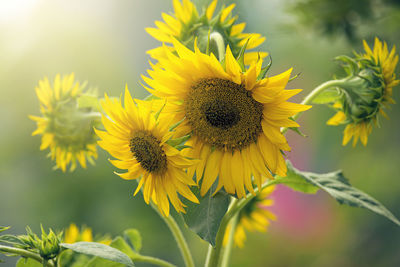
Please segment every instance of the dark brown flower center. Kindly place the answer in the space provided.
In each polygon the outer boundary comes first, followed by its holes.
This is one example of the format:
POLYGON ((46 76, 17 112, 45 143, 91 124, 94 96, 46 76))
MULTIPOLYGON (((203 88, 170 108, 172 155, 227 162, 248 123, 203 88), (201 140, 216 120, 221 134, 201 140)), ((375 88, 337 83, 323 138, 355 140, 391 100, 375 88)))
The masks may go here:
POLYGON ((136 159, 140 164, 142 168, 149 172, 154 173, 160 174, 166 171, 167 167, 167 159, 165 153, 160 145, 160 141, 155 138, 150 132, 144 131, 136 131, 130 141, 130 149, 136 159))
POLYGON ((231 81, 217 78, 209 78, 197 81, 190 89, 185 102, 186 117, 195 135, 203 141, 217 148, 230 150, 241 149, 256 141, 262 130, 261 122, 263 114, 263 105, 253 99, 250 91, 246 90, 243 85, 239 85, 231 81))

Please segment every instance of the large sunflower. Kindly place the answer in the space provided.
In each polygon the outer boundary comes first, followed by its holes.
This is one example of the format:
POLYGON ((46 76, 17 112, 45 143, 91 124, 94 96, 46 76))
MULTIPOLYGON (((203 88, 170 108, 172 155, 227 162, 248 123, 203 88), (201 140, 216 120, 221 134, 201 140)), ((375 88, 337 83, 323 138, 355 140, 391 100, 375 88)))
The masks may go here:
POLYGON ((284 90, 290 77, 291 69, 279 75, 266 78, 259 78, 261 71, 262 59, 252 65, 244 73, 228 46, 223 66, 213 54, 209 55, 203 53, 195 46, 193 52, 175 40, 174 45, 178 56, 166 49, 167 59, 160 59, 158 64, 148 71, 151 78, 142 76, 146 83, 154 89, 146 88, 157 97, 166 98, 175 104, 174 117, 184 121, 177 127, 176 131, 182 134, 191 133, 192 137, 186 144, 191 147, 186 154, 190 157, 200 159, 199 163, 189 169, 190 176, 196 174, 197 180, 202 179, 201 195, 204 195, 218 178, 217 192, 223 186, 228 193, 242 197, 246 196, 246 189, 253 193, 252 175, 256 183, 260 188, 263 178, 272 178, 271 173, 286 177, 286 165, 281 150, 291 150, 280 130, 281 127, 298 127, 299 125, 289 118, 297 113, 308 109, 310 106, 287 102, 285 101, 300 92, 300 89, 290 90, 284 90))
POLYGON ((369 134, 371 133, 373 124, 377 125, 378 113, 388 118, 383 109, 389 107, 389 104, 394 104, 395 102, 392 97, 393 87, 399 84, 400 80, 396 80, 395 69, 398 62, 398 58, 395 47, 389 52, 386 41, 382 43, 378 38, 375 38, 375 43, 372 51, 365 40, 363 42, 365 54, 356 54, 355 62, 357 71, 352 76, 357 76, 356 79, 364 78, 362 86, 351 88, 352 90, 347 89, 345 85, 341 88, 344 92, 342 99, 334 104, 334 108, 339 111, 326 123, 330 125, 348 124, 344 130, 343 145, 346 145, 353 137, 353 146, 355 146, 359 138, 364 147, 367 143, 369 134))
MULTIPOLYGON (((235 24, 238 16, 232 16, 232 12, 236 5, 234 4, 224 7, 214 16, 218 0, 213 0, 210 4, 200 16, 195 6, 190 0, 183 0, 182 4, 179 0, 173 0, 174 14, 170 15, 162 13, 164 22, 160 21, 155 22, 157 28, 146 28, 146 31, 154 38, 164 43, 172 44, 173 40, 177 39, 187 47, 192 48, 196 38, 198 38, 198 42, 199 48, 202 52, 206 51, 209 31, 219 33, 222 37, 225 43, 231 47, 234 56, 238 55, 242 46, 248 41, 247 49, 252 49, 257 47, 265 41, 266 38, 257 33, 242 33, 247 23, 241 23, 235 24)), ((269 54, 265 52, 249 52, 245 54, 245 65, 255 61, 260 57, 264 58, 269 54)), ((165 50, 161 47, 147 51, 155 59, 166 56, 165 50)), ((172 51, 174 47, 167 47, 172 51)))
POLYGON ((148 108, 144 105, 136 106, 127 88, 126 87, 123 108, 120 101, 111 99, 106 95, 105 100, 102 104, 104 110, 106 114, 101 118, 106 131, 95 130, 101 140, 97 142, 101 147, 109 152, 117 160, 111 160, 112 165, 120 169, 128 169, 126 173, 118 174, 121 178, 129 180, 141 178, 138 186, 134 194, 136 195, 143 186, 143 193, 145 202, 149 204, 150 199, 157 205, 159 209, 165 216, 169 216, 169 200, 178 212, 185 212, 184 205, 181 201, 177 193, 193 202, 198 203, 198 200, 188 187, 196 184, 187 174, 184 169, 192 166, 194 162, 181 155, 181 152, 166 143, 170 138, 172 134, 169 130, 169 120, 157 120, 148 108))
POLYGON ((96 143, 96 136, 93 130, 93 126, 97 125, 100 119, 90 106, 79 107, 78 100, 84 94, 82 85, 78 82, 74 83, 74 74, 66 75, 62 77, 58 74, 55 78, 54 83, 52 88, 47 77, 39 82, 39 86, 35 88, 37 96, 40 102, 40 106, 43 117, 33 116, 28 117, 37 122, 37 128, 31 135, 42 134, 42 142, 40 147, 41 151, 50 148, 50 153, 51 159, 56 161, 56 168, 66 171, 67 166, 71 164, 70 170, 76 169, 76 161, 78 161, 83 168, 86 168, 86 160, 94 164, 93 158, 97 158, 96 143))
MULTIPOLYGON (((246 230, 252 232, 256 231, 261 232, 266 232, 271 220, 275 220, 276 216, 271 212, 267 209, 273 204, 273 200, 269 198, 271 194, 275 189, 274 185, 266 188, 246 205, 244 209, 240 211, 237 225, 233 236, 235 245, 238 247, 242 248, 246 239, 246 230)), ((229 224, 226 230, 224 237, 224 245, 226 245, 228 241, 229 234, 231 230, 231 224, 229 224)))

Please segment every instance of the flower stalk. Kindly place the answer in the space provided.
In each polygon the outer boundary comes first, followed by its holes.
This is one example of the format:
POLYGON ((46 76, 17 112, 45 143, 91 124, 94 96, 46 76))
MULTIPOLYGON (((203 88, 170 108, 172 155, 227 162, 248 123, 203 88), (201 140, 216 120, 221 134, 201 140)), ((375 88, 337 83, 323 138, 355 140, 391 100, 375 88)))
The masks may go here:
POLYGON ((151 207, 157 212, 167 225, 175 239, 180 250, 182 256, 184 260, 185 264, 186 267, 194 267, 194 261, 187 243, 185 239, 183 234, 178 225, 171 215, 167 217, 162 215, 157 207, 151 202, 151 207))
POLYGON ((0 245, 0 251, 13 254, 16 254, 26 258, 31 258, 41 263, 43 263, 43 266, 51 267, 55 267, 55 265, 50 261, 45 261, 39 254, 26 250, 18 248, 11 247, 2 245, 0 245))
MULTIPOLYGON (((319 94, 328 89, 339 86, 345 82, 343 79, 341 80, 330 80, 321 84, 311 91, 304 99, 301 103, 301 104, 306 105, 312 103, 312 102, 319 94)), ((292 120, 297 120, 303 112, 299 112, 292 117, 294 119, 292 120)), ((288 128, 289 127, 283 127, 281 131, 282 131, 283 134, 287 132, 288 128)))
MULTIPOLYGON (((233 200, 229 210, 224 216, 221 222, 216 238, 216 243, 215 247, 210 246, 206 260, 205 267, 225 266, 220 263, 221 261, 221 253, 223 244, 223 240, 226 229, 230 221, 239 214, 239 213, 257 194, 259 192, 266 188, 275 184, 275 180, 270 180, 263 184, 261 188, 257 188, 254 190, 256 195, 250 194, 252 193, 247 194, 246 198, 240 199, 241 200, 235 199, 233 200)), ((224 263, 224 261, 221 262, 224 263)))

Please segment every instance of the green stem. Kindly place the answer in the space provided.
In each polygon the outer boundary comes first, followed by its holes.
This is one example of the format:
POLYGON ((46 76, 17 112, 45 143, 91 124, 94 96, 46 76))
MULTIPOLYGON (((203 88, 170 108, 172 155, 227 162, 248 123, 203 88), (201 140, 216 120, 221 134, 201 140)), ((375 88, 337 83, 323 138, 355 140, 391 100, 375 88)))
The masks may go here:
MULTIPOLYGON (((305 104, 310 104, 319 94, 325 90, 330 88, 335 87, 342 84, 343 82, 343 80, 331 80, 326 82, 325 82, 318 86, 309 93, 304 99, 301 103, 302 104, 307 105, 305 104)), ((294 120, 298 119, 302 112, 300 112, 298 113, 292 117, 294 120)), ((282 128, 282 133, 285 133, 288 129, 289 128, 286 127, 282 128)))
MULTIPOLYGON (((223 243, 224 233, 225 235, 226 228, 231 219, 235 217, 255 196, 249 193, 244 199, 239 200, 235 199, 227 213, 224 216, 221 222, 216 238, 216 243, 215 247, 211 247, 209 250, 205 266, 208 267, 214 267, 219 266, 220 258, 221 251, 223 243)), ((262 185, 261 190, 267 187, 275 184, 276 182, 275 180, 271 180, 262 185)), ((255 189, 256 195, 259 190, 258 188, 255 189)))
POLYGON ((238 223, 239 217, 237 213, 236 216, 233 218, 231 223, 230 224, 230 230, 228 238, 228 241, 225 248, 224 247, 222 258, 221 267, 229 267, 229 262, 233 246, 234 242, 234 237, 235 231, 238 223))
POLYGON ((185 263, 185 267, 195 267, 194 262, 190 251, 186 241, 178 225, 171 215, 167 217, 163 216, 159 211, 157 207, 151 202, 151 205, 156 212, 157 212, 167 225, 172 233, 177 243, 180 250, 185 263))
POLYGON ((163 267, 175 267, 177 266, 166 261, 156 258, 153 257, 140 255, 140 256, 134 258, 133 260, 136 262, 140 262, 149 263, 155 265, 157 265, 163 267))
MULTIPOLYGON (((45 262, 39 254, 29 251, 23 249, 0 245, 0 250, 1 252, 5 252, 22 256, 22 257, 31 258, 41 263, 43 263, 45 262)), ((47 262, 46 266, 45 264, 44 266, 50 267, 54 267, 54 264, 50 263, 52 262, 47 262)))
POLYGON ((215 247, 210 247, 208 252, 207 259, 205 265, 207 267, 214 267, 218 266, 220 259, 221 250, 223 245, 223 240, 225 232, 229 222, 235 214, 234 214, 230 211, 235 210, 236 210, 236 206, 239 200, 235 199, 234 199, 231 204, 230 208, 221 221, 219 229, 216 236, 216 242, 215 247))
POLYGON ((210 42, 214 41, 217 47, 218 53, 218 57, 219 61, 222 61, 224 59, 225 55, 225 45, 223 37, 219 32, 212 32, 210 36, 210 42))

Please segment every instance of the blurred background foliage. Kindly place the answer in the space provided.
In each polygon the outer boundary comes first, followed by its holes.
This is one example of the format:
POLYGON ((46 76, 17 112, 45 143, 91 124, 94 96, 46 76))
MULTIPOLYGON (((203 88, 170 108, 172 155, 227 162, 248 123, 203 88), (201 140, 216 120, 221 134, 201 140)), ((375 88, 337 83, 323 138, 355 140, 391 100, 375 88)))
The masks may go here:
MULTIPOLYGON (((52 80, 56 73, 76 73, 76 78, 111 95, 120 96, 126 82, 135 97, 142 98, 148 95, 139 83, 149 65, 146 50, 156 47, 158 43, 145 33, 144 28, 153 26, 155 20, 161 19, 161 12, 172 12, 172 1, 160 0, 141 1, 137 0, 90 0, 84 1, 6 0, 0 2, 0 148, 0 226, 12 225, 11 233, 22 234, 26 225, 38 232, 40 223, 47 227, 63 230, 72 222, 92 227, 94 233, 120 234, 126 228, 136 228, 142 233, 144 241, 143 253, 160 257, 182 266, 183 262, 168 230, 153 210, 144 203, 142 196, 132 197, 136 184, 131 181, 125 181, 113 174, 114 168, 107 160, 110 156, 101 150, 96 165, 70 173, 52 170, 53 164, 39 148, 40 138, 30 136, 36 124, 28 119, 28 114, 39 115, 39 106, 34 89, 40 79, 47 75, 52 80)), ((400 46, 400 5, 398 0, 308 0, 302 1, 284 0, 225 1, 226 3, 236 2, 240 21, 248 22, 247 31, 258 32, 266 36, 268 41, 261 48, 270 52, 273 58, 272 75, 294 66, 294 71, 301 74, 289 87, 305 89, 298 101, 317 85, 331 78, 339 68, 332 59, 336 56, 362 50, 361 39, 371 42, 375 35, 393 45, 400 46)), ((390 221, 364 210, 340 206, 322 191, 315 195, 303 195, 280 186, 274 195, 276 203, 273 209, 279 219, 271 225, 267 234, 249 234, 245 248, 234 250, 231 266, 400 266, 400 230, 390 221)), ((316 106, 301 118, 302 131, 309 137, 303 138, 291 133, 287 134, 293 151, 287 154, 298 169, 320 172, 342 169, 353 185, 378 199, 400 217, 399 156, 400 105, 395 105, 388 113, 392 120, 381 120, 382 128, 373 130, 367 147, 341 147, 342 128, 326 126, 325 122, 334 112, 325 107, 316 106)), ((201 266, 207 250, 207 244, 185 229, 197 263, 201 266)), ((16 260, 0 256, 6 262, 1 266, 13 266, 16 260)), ((399 88, 395 88, 394 99, 398 98, 399 88)), ((210 1, 197 1, 199 6, 210 1)))

